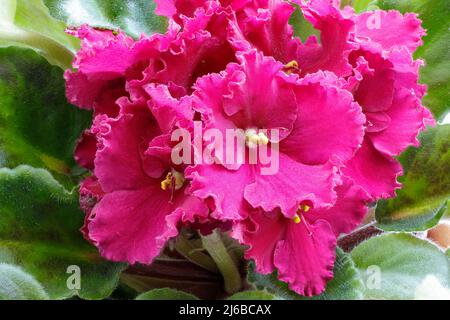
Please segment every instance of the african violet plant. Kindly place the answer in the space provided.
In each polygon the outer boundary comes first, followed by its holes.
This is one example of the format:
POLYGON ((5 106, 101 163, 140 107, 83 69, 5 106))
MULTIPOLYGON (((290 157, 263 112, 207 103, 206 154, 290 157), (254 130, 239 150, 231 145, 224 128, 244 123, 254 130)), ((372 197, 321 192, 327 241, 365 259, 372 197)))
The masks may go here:
POLYGON ((449 229, 446 219, 450 192, 450 128, 445 118, 449 97, 449 7, 445 0, 377 1, 291 0, 113 0, 0 0, 0 164, 0 299, 64 299, 76 296, 85 299, 280 299, 407 299, 450 298, 449 229))

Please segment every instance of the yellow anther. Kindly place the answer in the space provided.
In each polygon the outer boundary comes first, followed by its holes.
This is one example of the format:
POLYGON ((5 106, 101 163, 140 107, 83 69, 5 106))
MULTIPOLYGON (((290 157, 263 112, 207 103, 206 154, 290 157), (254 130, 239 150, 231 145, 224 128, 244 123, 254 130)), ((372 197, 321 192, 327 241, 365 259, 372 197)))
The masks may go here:
POLYGON ((246 134, 247 145, 250 147, 255 147, 262 144, 267 145, 270 141, 266 134, 263 132, 259 132, 255 129, 247 129, 245 136, 246 134))
POLYGON ((175 188, 173 188, 177 191, 180 190, 183 186, 185 182, 185 179, 183 174, 174 170, 173 170, 167 174, 166 179, 161 182, 161 189, 165 191, 169 190, 173 187, 172 183, 174 182, 175 184, 175 188))
POLYGON ((255 144, 255 145, 259 144, 260 140, 259 136, 257 134, 250 136, 248 139, 249 142, 255 144))
POLYGON ((161 189, 165 191, 166 191, 171 187, 172 183, 172 177, 173 177, 172 173, 168 173, 166 177, 166 179, 161 182, 161 189))
POLYGON ((284 66, 284 71, 289 75, 293 73, 295 71, 299 71, 299 65, 297 61, 294 60, 288 63, 284 66))
POLYGON ((307 213, 311 210, 311 206, 305 204, 301 206, 301 210, 305 213, 307 213))
POLYGON ((297 61, 294 60, 290 62, 285 65, 285 68, 288 69, 294 68, 298 68, 299 66, 297 61))
POLYGON ((296 224, 302 223, 300 222, 302 221, 300 216, 299 215, 295 215, 293 219, 296 224))
POLYGON ((258 134, 259 140, 259 142, 265 145, 268 145, 269 141, 269 139, 265 133, 261 132, 258 134))

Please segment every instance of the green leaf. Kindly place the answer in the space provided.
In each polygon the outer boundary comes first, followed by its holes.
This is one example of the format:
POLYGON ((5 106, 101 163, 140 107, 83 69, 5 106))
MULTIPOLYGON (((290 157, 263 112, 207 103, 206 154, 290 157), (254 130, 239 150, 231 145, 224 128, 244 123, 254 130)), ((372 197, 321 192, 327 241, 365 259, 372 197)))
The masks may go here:
MULTIPOLYGON (((319 296, 312 299, 316 300, 354 300, 361 299, 362 297, 363 284, 359 274, 352 260, 349 255, 338 249, 337 252, 337 257, 334 270, 334 279, 328 283, 326 292, 319 296)), ((249 282, 253 284, 259 289, 265 289, 279 297, 288 300, 302 300, 307 298, 301 296, 290 290, 286 283, 279 281, 276 273, 269 275, 262 275, 255 272, 252 267, 249 272, 249 282)))
POLYGON ((2 11, 0 14, 0 47, 19 46, 34 49, 42 55, 52 64, 59 66, 64 69, 70 68, 75 53, 79 46, 79 41, 65 33, 65 25, 59 21, 50 16, 48 9, 41 0, 2 0, 2 11))
POLYGON ((78 230, 83 224, 83 214, 79 211, 78 196, 76 192, 68 192, 45 170, 32 168, 27 166, 21 166, 14 170, 6 169, 0 169, 0 258, 2 262, 21 266, 27 272, 34 276, 45 288, 51 299, 62 299, 71 297, 77 294, 82 298, 89 299, 101 299, 109 296, 116 286, 123 265, 106 262, 99 257, 97 250, 85 241, 78 230), (79 274, 81 283, 79 287, 76 281, 79 274))
POLYGON ((199 300, 198 298, 192 295, 185 292, 180 291, 168 288, 163 288, 165 289, 155 289, 142 294, 137 297, 136 300, 199 300))
POLYGON ((252 301, 261 300, 266 300, 264 301, 273 300, 279 300, 278 298, 271 294, 267 292, 263 291, 243 291, 245 292, 240 292, 234 295, 227 299, 228 300, 242 300, 240 301, 247 300, 254 300, 252 301))
POLYGON ((449 286, 450 273, 448 260, 444 253, 431 243, 427 241, 419 239, 409 234, 387 234, 372 238, 364 242, 352 251, 351 255, 356 265, 364 279, 365 286, 364 295, 366 299, 414 299, 416 289, 424 280, 428 276, 434 276, 445 287, 449 286))
POLYGON ((354 0, 353 3, 353 7, 357 13, 369 10, 374 9, 374 7, 377 2, 377 0, 354 0))
POLYGON ((396 9, 403 13, 408 12, 416 12, 423 21, 424 28, 427 29, 427 35, 424 39, 424 45, 417 50, 416 57, 426 60, 426 67, 421 69, 421 81, 429 86, 428 94, 423 101, 433 112, 436 118, 441 118, 450 108, 450 52, 448 45, 450 42, 450 21, 448 18, 450 14, 450 7, 447 0, 378 0, 377 5, 383 9, 396 9))
POLYGON ((380 201, 376 212, 376 216, 381 228, 390 231, 421 231, 429 229, 435 226, 444 214, 448 213, 448 202, 450 198, 450 147, 450 125, 440 125, 435 128, 431 128, 421 136, 421 148, 409 148, 401 158, 405 172, 405 176, 401 178, 404 187, 398 191, 398 197, 387 201, 380 201))
POLYGON ((143 33, 150 35, 156 32, 164 32, 167 24, 165 18, 158 16, 154 13, 156 6, 154 1, 144 0, 111 0, 107 1, 99 0, 44 0, 46 5, 49 7, 51 14, 73 26, 78 26, 86 23, 92 26, 101 27, 112 29, 120 29, 137 38, 143 33))
POLYGON ((42 286, 30 275, 24 272, 21 268, 11 265, 0 263, 0 300, 47 300, 48 296, 42 286))
POLYGON ((51 66, 41 57, 31 50, 11 47, 12 48, 0 48, 0 166, 14 167, 18 165, 25 164, 50 170, 60 181, 69 182, 75 168, 75 163, 73 159, 73 151, 77 140, 84 129, 89 126, 91 116, 90 112, 82 111, 68 104, 65 97, 65 86, 62 72, 59 68, 51 66))

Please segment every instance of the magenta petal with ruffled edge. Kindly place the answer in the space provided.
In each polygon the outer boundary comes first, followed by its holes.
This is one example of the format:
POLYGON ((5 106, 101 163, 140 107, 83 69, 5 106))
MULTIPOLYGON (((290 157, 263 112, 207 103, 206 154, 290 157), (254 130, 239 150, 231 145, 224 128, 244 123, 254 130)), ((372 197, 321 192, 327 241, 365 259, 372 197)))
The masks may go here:
POLYGON ((265 57, 255 50, 253 50, 240 56, 241 64, 240 68, 236 68, 235 64, 231 66, 226 70, 231 76, 240 80, 239 82, 235 81, 230 81, 228 85, 229 90, 223 100, 223 111, 235 124, 239 128, 244 130, 249 129, 263 129, 267 130, 276 129, 279 131, 279 136, 280 140, 284 139, 291 131, 295 120, 296 120, 298 107, 292 88, 296 80, 296 77, 289 77, 281 71, 284 66, 272 58, 265 57), (235 73, 240 76, 232 75, 235 73))
POLYGON ((186 169, 186 177, 192 180, 190 190, 191 194, 204 200, 212 199, 214 203, 212 217, 219 220, 241 220, 246 218, 247 213, 245 200, 243 196, 245 188, 247 185, 254 181, 253 169, 249 166, 243 166, 238 170, 229 170, 220 165, 197 165, 197 166, 186 169))
POLYGON ((309 201, 317 208, 329 207, 336 201, 336 195, 333 188, 338 184, 339 178, 335 166, 331 163, 316 166, 306 165, 295 161, 286 155, 281 153, 279 156, 279 171, 272 175, 261 175, 258 170, 255 175, 256 181, 245 188, 245 198, 253 207, 257 208, 261 207, 264 211, 269 212, 279 208, 285 216, 290 217, 294 216, 300 204, 304 201, 309 201))
POLYGON ((368 195, 363 189, 348 178, 344 177, 343 180, 343 184, 336 188, 337 200, 333 207, 326 209, 313 209, 307 213, 307 217, 308 221, 313 222, 317 220, 325 220, 329 223, 337 237, 341 235, 352 231, 361 224, 368 211, 368 207, 367 206, 370 201, 370 197, 368 195))
MULTIPOLYGON (((99 249, 102 255, 109 260, 126 262, 133 264, 137 262, 150 264, 165 245, 167 240, 178 234, 178 222, 187 221, 183 211, 196 212, 203 207, 200 201, 180 196, 170 202, 170 195, 159 187, 159 183, 154 183, 141 189, 130 191, 115 191, 104 196, 94 209, 95 215, 89 225, 89 236, 99 249)), ((190 213, 187 219, 192 220, 192 216, 190 213)))
POLYGON ((351 51, 356 48, 355 44, 350 41, 355 24, 351 16, 346 16, 344 12, 340 11, 335 1, 325 0, 313 0, 306 2, 299 0, 292 1, 299 4, 305 17, 321 34, 320 41, 314 36, 309 37, 304 44, 298 50, 297 60, 303 74, 312 73, 322 70, 326 70, 334 72, 337 76, 347 76, 351 74, 352 68, 348 61, 348 56, 351 51))
POLYGON ((395 191, 401 187, 401 184, 396 180, 403 172, 401 165, 396 159, 381 153, 375 149, 370 139, 366 139, 361 148, 357 153, 354 158, 347 162, 346 167, 342 169, 344 174, 348 176, 364 189, 373 199, 388 198, 395 196, 395 191))
POLYGON ((152 99, 148 103, 150 110, 158 123, 160 128, 163 133, 168 133, 177 128, 188 128, 192 127, 192 120, 194 117, 194 111, 192 108, 192 103, 191 98, 187 96, 182 98, 179 100, 173 97, 168 87, 164 85, 155 86, 153 83, 144 87, 146 91, 152 99))
POLYGON ((353 102, 353 97, 349 92, 336 86, 322 85, 320 81, 329 81, 323 73, 319 73, 301 80, 295 90, 298 103, 298 115, 292 132, 280 145, 280 151, 305 164, 323 164, 329 161, 335 155, 345 162, 353 157, 363 140, 365 118, 359 105, 353 102))
POLYGON ((103 131, 99 136, 99 141, 100 147, 96 155, 95 162, 95 174, 98 178, 105 192, 111 192, 119 190, 135 190, 147 185, 150 183, 149 176, 147 176, 143 169, 141 157, 141 150, 144 150, 142 144, 147 145, 153 137, 156 137, 154 125, 149 116, 134 114, 124 114, 116 119, 106 119, 102 123, 103 131))
POLYGON ((386 113, 390 120, 389 126, 383 131, 371 133, 370 138, 375 148, 384 153, 393 156, 399 155, 410 146, 419 146, 418 134, 425 129, 429 115, 429 111, 422 106, 419 98, 413 93, 405 89, 398 91, 394 98, 392 106, 386 113))
POLYGON ((241 226, 244 230, 241 242, 249 247, 246 251, 245 254, 246 259, 254 259, 256 266, 256 271, 263 274, 267 274, 271 273, 275 270, 274 259, 274 252, 279 241, 282 240, 285 235, 288 220, 276 211, 273 213, 254 213, 249 217, 249 221, 241 222, 241 226))
POLYGON ((251 47, 255 47, 267 56, 271 56, 285 64, 295 59, 300 43, 300 39, 293 37, 294 31, 293 27, 289 23, 290 19, 295 10, 293 6, 286 1, 281 0, 269 1, 248 1, 234 1, 233 7, 236 9, 236 26, 231 22, 231 29, 233 44, 242 51, 245 51, 251 47), (240 2, 239 5, 235 2, 240 2))
POLYGON ((325 290, 327 282, 333 278, 333 270, 336 254, 336 238, 328 222, 322 220, 318 220, 311 224, 306 221, 296 224, 291 221, 286 232, 286 238, 278 243, 274 256, 274 263, 278 270, 279 279, 289 284, 290 289, 301 295, 308 296, 313 296, 321 294, 325 290))
POLYGON ((356 33, 358 37, 365 37, 381 45, 384 50, 390 50, 395 47, 405 46, 413 53, 417 48, 423 44, 422 37, 426 35, 425 30, 421 27, 422 21, 418 19, 416 14, 410 13, 403 15, 399 12, 394 10, 387 11, 378 10, 374 11, 365 12, 357 16, 356 23, 356 33))

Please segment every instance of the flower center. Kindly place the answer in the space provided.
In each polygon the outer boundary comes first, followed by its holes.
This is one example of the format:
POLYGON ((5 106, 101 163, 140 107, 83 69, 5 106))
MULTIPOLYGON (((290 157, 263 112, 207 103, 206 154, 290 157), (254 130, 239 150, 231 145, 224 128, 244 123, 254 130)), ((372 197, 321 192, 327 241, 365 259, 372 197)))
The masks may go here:
POLYGON ((255 148, 260 145, 268 145, 269 143, 269 139, 265 133, 256 129, 247 129, 245 133, 246 141, 247 146, 251 148, 255 148))
POLYGON ((166 179, 161 182, 161 189, 165 191, 169 190, 176 191, 180 190, 183 186, 185 182, 185 178, 183 174, 175 170, 173 170, 167 174, 166 179))
POLYGON ((296 214, 293 219, 296 224, 297 224, 301 223, 302 219, 302 215, 309 212, 311 210, 311 206, 307 204, 301 204, 298 209, 296 214))

